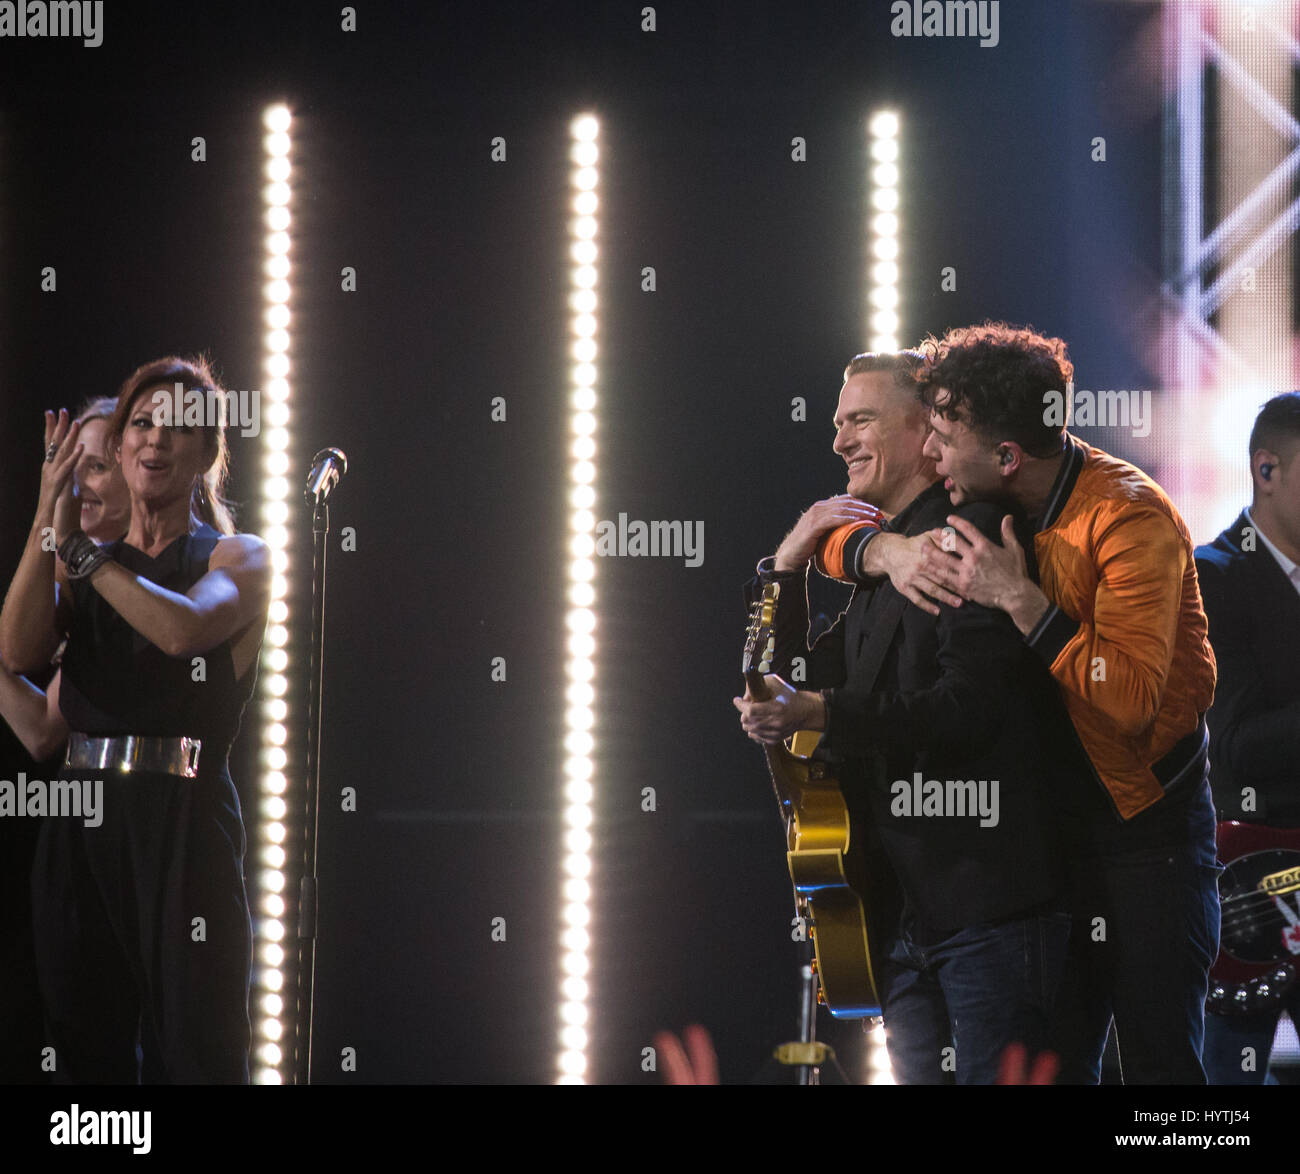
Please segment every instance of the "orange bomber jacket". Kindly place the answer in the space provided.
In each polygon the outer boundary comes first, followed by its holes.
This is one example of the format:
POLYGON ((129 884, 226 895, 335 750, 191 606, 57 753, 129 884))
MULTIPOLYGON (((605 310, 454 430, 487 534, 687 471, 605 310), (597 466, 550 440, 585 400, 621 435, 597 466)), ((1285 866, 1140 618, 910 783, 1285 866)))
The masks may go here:
POLYGON ((1034 538, 1040 585, 1052 604, 1026 640, 1044 658, 1062 689, 1069 716, 1116 813, 1126 821, 1157 802, 1203 760, 1206 734, 1202 716, 1213 700, 1216 672, 1188 529, 1165 492, 1139 469, 1067 434, 1066 456, 1034 538))

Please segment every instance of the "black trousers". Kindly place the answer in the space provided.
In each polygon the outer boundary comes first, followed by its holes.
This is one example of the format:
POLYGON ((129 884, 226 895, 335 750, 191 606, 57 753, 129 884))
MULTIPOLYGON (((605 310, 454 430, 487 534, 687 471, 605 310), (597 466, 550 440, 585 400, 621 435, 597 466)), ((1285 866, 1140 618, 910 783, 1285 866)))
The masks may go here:
MULTIPOLYGON (((49 1076, 41 1071, 41 1006, 34 959, 30 905, 30 874, 41 822, 30 819, 0 819, 0 890, 5 896, 0 912, 0 1084, 48 1084, 49 1076)), ((12 780, 15 776, 6 765, 0 774, 12 780)))
MULTIPOLYGON (((142 1060, 147 1077, 169 1083, 248 1083, 251 1034, 248 1007, 252 946, 251 923, 242 869, 246 840, 235 787, 224 770, 191 780, 161 774, 103 771, 102 823, 91 828, 75 816, 48 816, 38 841, 32 876, 34 940, 48 1046, 54 1049, 57 1083, 140 1083, 142 1060)), ((61 778, 89 778, 92 770, 64 767, 61 778)))

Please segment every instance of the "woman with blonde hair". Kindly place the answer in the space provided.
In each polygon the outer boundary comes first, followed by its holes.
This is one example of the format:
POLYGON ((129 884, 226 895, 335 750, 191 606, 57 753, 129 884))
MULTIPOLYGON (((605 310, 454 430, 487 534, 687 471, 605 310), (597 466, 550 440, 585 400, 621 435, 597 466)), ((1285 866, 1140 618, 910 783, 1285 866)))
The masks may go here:
MULTIPOLYGON (((115 397, 96 397, 86 403, 76 417, 80 426, 79 439, 83 449, 74 470, 73 486, 80 513, 81 528, 97 543, 106 544, 125 535, 130 517, 130 499, 119 465, 108 450, 109 423, 118 405, 115 397)), ((58 703, 59 674, 57 670, 46 691, 12 671, 0 659, 0 713, 35 760, 42 763, 63 745, 68 733, 58 703)), ((47 448, 55 427, 51 419, 47 427, 47 448)), ((66 590, 66 578, 56 563, 56 580, 61 579, 66 590)))

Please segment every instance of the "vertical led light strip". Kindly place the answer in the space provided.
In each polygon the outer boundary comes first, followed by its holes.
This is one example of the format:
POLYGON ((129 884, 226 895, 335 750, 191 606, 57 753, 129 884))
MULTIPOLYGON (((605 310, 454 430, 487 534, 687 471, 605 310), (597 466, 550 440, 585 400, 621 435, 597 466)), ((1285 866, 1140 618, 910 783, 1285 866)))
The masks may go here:
POLYGON ((871 117, 868 124, 870 142, 869 152, 872 163, 870 173, 869 264, 867 335, 871 352, 891 352, 899 350, 899 202, 899 118, 892 111, 879 111, 871 117))
POLYGON ((558 1077, 559 1083, 586 1083, 591 851, 595 650, 595 457, 597 350, 598 121, 589 114, 575 118, 570 127, 571 186, 569 315, 570 489, 567 630, 562 907, 562 967, 558 1077))
POLYGON ((285 1065, 293 1060, 281 1049, 283 1011, 286 866, 287 706, 288 627, 289 463, 290 236, 291 114, 286 106, 276 105, 264 110, 265 190, 264 380, 261 533, 271 549, 273 572, 268 626, 262 652, 261 681, 262 734, 259 821, 254 915, 254 984, 250 1011, 253 1027, 253 1080, 257 1083, 282 1084, 285 1065))
MULTIPOLYGON (((872 115, 868 122, 870 169, 869 231, 867 301, 867 335, 871 352, 893 352, 900 349, 899 244, 899 118, 893 111, 881 110, 872 115)), ((892 1071, 885 1042, 883 1024, 877 1023, 866 1034, 866 1081, 871 1084, 893 1084, 892 1071)))

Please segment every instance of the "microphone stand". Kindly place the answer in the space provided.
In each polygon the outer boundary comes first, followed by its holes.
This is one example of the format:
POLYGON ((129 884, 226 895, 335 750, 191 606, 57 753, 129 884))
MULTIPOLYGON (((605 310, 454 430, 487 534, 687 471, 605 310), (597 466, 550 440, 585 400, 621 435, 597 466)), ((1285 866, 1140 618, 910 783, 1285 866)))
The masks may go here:
POLYGON ((299 956, 298 983, 299 989, 294 1084, 310 1084, 315 952, 318 911, 317 843, 319 823, 319 797, 321 704, 323 684, 324 608, 326 558, 329 517, 327 497, 347 468, 346 456, 339 450, 330 448, 315 454, 306 490, 306 500, 313 505, 313 577, 311 665, 309 679, 305 807, 304 814, 303 865, 299 893, 299 956))

